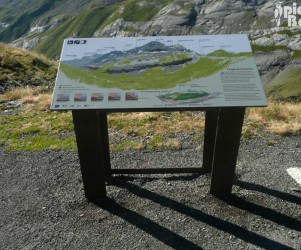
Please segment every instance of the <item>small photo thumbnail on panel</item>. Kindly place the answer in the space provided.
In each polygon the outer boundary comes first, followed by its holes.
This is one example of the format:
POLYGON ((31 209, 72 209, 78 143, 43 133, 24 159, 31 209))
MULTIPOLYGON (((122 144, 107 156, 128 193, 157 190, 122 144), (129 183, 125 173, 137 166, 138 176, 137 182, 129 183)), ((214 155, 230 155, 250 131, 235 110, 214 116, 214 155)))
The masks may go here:
POLYGON ((104 97, 104 94, 102 93, 92 93, 91 96, 91 101, 95 101, 95 102, 99 101, 103 101, 104 97))
POLYGON ((56 101, 61 102, 65 102, 70 101, 70 94, 66 93, 60 93, 62 94, 58 94, 56 100, 56 101))
POLYGON ((76 102, 82 102, 87 100, 87 94, 83 93, 77 93, 76 95, 75 93, 74 100, 76 102))
POLYGON ((138 99, 138 93, 136 92, 126 92, 125 97, 126 101, 137 101, 138 99))
POLYGON ((121 94, 120 93, 112 92, 113 93, 109 93, 108 96, 108 101, 120 101, 121 99, 121 94))

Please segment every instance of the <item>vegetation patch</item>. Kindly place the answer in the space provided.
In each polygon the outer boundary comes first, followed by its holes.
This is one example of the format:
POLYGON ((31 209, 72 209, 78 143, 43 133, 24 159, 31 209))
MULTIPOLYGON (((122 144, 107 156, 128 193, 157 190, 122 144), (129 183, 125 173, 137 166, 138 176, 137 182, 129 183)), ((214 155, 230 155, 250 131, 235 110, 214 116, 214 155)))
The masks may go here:
POLYGON ((282 72, 270 83, 265 85, 265 88, 267 95, 274 99, 285 101, 284 100, 300 101, 301 99, 301 90, 300 86, 301 78, 300 69, 296 68, 298 69, 289 69, 282 72))
POLYGON ((292 55, 292 59, 296 59, 301 57, 301 50, 295 50, 292 55))
POLYGON ((253 44, 252 47, 253 52, 259 52, 257 51, 266 52, 272 52, 278 50, 290 50, 287 46, 283 45, 269 45, 265 46, 257 45, 253 44))
POLYGON ((159 10, 171 2, 171 0, 157 1, 146 1, 132 0, 128 1, 123 1, 118 4, 110 6, 98 8, 91 6, 79 14, 71 16, 66 15, 62 18, 59 25, 41 34, 34 36, 43 40, 34 48, 37 52, 42 53, 51 58, 58 58, 62 48, 63 40, 68 37, 93 37, 94 33, 121 18, 126 21, 135 22, 142 22, 150 20, 153 16, 157 14, 159 10))
POLYGON ((166 138, 158 136, 154 136, 149 140, 148 145, 148 147, 152 150, 174 150, 181 149, 181 144, 179 140, 170 138, 166 138))
POLYGON ((124 139, 126 140, 118 141, 110 141, 110 150, 115 151, 119 151, 136 150, 140 150, 144 148, 145 147, 143 142, 139 141, 129 140, 124 139))
POLYGON ((135 112, 133 113, 115 113, 109 115, 109 119, 110 135, 112 138, 116 136, 121 134, 125 137, 132 136, 130 137, 145 138, 150 136, 169 137, 176 137, 176 135, 183 133, 201 133, 204 127, 204 116, 203 112, 135 112))
MULTIPOLYGON (((0 40, 2 41, 9 42, 15 40, 19 38, 27 32, 29 31, 30 27, 30 26, 34 21, 39 16, 46 12, 53 7, 58 0, 54 0, 50 1, 30 1, 30 2, 26 4, 29 6, 23 5, 23 12, 20 16, 16 15, 12 20, 11 19, 12 23, 9 28, 4 30, 0 33, 0 40), (25 11, 24 10, 24 6, 26 10, 25 11)), ((11 9, 15 9, 13 8, 17 6, 12 6, 11 9)), ((1 5, 4 5, 3 2, 1 5)), ((6 3, 4 4, 8 4, 10 3, 6 3)), ((2 10, 2 6, 1 7, 2 10)))
POLYGON ((272 133, 282 135, 286 135, 298 133, 301 131, 301 102, 294 103, 288 102, 280 102, 270 101, 268 107, 264 108, 251 108, 247 109, 246 120, 243 129, 243 134, 247 137, 262 133, 262 131, 266 131, 272 133))
POLYGON ((123 11, 122 16, 125 21, 134 22, 142 22, 149 21, 159 10, 160 9, 156 6, 155 1, 143 1, 138 0, 134 1, 131 1, 126 4, 123 11))
POLYGON ((5 146, 6 150, 15 151, 23 150, 28 151, 36 151, 46 149, 75 149, 76 145, 74 136, 72 136, 73 132, 73 126, 70 113, 60 113, 45 111, 41 111, 36 108, 25 106, 20 113, 2 116, 0 123, 0 144, 5 146))
POLYGON ((152 0, 145 1, 137 0, 129 0, 131 1, 122 2, 118 11, 118 13, 115 12, 113 16, 114 19, 109 20, 111 21, 116 20, 119 18, 121 18, 129 22, 145 22, 150 20, 158 13, 160 9, 164 8, 167 5, 173 1, 169 0, 158 1, 152 0))
POLYGON ((1 72, 0 77, 0 93, 16 87, 35 86, 42 86, 52 87, 54 80, 56 76, 57 66, 57 62, 50 60, 45 57, 34 52, 31 52, 16 48, 6 44, 0 43, 0 68, 1 72))
POLYGON ((290 36, 290 37, 293 36, 301 34, 301 32, 299 31, 295 31, 295 32, 290 30, 284 29, 285 30, 281 30, 274 33, 272 33, 272 35, 275 34, 282 34, 290 36))
MULTIPOLYGON (((71 112, 65 112, 49 111, 51 93, 37 93, 37 89, 32 90, 28 89, 18 90, 13 90, 19 94, 7 93, 0 95, 0 110, 1 114, 0 125, 0 143, 6 150, 15 151, 25 150, 36 151, 47 149, 55 149, 59 150, 76 149, 76 141, 71 112), (18 108, 10 109, 6 104, 14 100, 21 104, 18 108)), ((146 148, 152 150, 173 150, 182 148, 182 143, 178 138, 182 135, 189 135, 186 140, 190 140, 193 145, 201 140, 205 124, 205 117, 204 112, 135 112, 133 113, 113 113, 108 116, 109 127, 110 147, 111 151, 137 150, 141 150, 146 148)), ((282 135, 301 133, 301 103, 280 102, 270 101, 268 107, 264 108, 248 108, 246 114, 243 129, 243 138, 248 139, 266 132, 282 135)))
MULTIPOLYGON (((17 109, 10 110, 6 107, 6 103, 16 99, 10 94, 0 95, 0 110, 3 119, 0 120, 0 143, 6 150, 15 151, 24 150, 37 151, 47 149, 56 149, 60 150, 71 149, 76 149, 76 142, 71 112, 49 112, 50 100, 50 93, 46 99, 45 94, 33 95, 34 91, 24 90, 20 90, 19 101, 22 105, 17 109), (29 99, 33 101, 25 101, 29 99), (38 98, 34 99, 35 95, 38 98)), ((110 114, 108 118, 109 124, 110 150, 114 151, 135 150, 140 150, 145 148, 154 149, 174 149, 181 148, 180 142, 172 138, 181 133, 190 133, 197 134, 202 133, 204 125, 204 117, 202 112, 197 113, 189 112, 161 112, 157 113, 118 113, 110 114), (151 140, 145 140, 148 136, 151 140), (191 117, 196 117, 192 121, 191 117)))
POLYGON ((96 30, 98 30, 100 26, 112 13, 115 8, 114 6, 112 7, 89 9, 73 17, 69 17, 67 16, 63 19, 61 24, 54 28, 42 34, 47 37, 33 49, 44 54, 49 57, 58 57, 62 48, 63 40, 68 37, 92 37, 96 30))
POLYGON ((270 45, 266 46, 256 45, 252 45, 252 48, 253 52, 266 52, 266 53, 275 51, 280 50, 290 51, 291 53, 290 59, 296 59, 301 57, 301 50, 292 50, 288 47, 284 45, 270 45))

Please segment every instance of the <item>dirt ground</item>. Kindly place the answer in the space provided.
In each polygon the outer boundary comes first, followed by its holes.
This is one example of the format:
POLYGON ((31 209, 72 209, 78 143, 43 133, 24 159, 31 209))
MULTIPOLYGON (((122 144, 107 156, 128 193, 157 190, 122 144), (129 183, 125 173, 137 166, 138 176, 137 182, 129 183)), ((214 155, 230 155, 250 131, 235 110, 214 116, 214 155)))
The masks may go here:
MULTIPOLYGON (((1 190, 0 221, 0 249, 217 249, 301 249, 301 188, 285 170, 292 167, 301 167, 301 134, 284 137, 278 137, 269 135, 241 142, 234 185, 232 195, 221 200, 209 195, 210 175, 182 174, 115 176, 110 180, 107 189, 109 198, 88 203, 84 196, 78 157, 76 151, 8 152, 0 148, 0 186, 1 190)), ((112 167, 139 167, 143 168, 158 167, 198 167, 202 160, 202 150, 194 147, 175 151, 136 151, 111 153, 112 167)))

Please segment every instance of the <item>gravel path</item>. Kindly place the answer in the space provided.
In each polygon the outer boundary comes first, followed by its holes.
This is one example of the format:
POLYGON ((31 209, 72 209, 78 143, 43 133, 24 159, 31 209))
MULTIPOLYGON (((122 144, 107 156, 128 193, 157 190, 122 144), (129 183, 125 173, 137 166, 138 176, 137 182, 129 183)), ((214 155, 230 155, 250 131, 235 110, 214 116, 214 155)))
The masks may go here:
MULTIPOLYGON (((268 135, 245 141, 241 144, 237 168, 237 176, 232 195, 222 200, 209 195, 210 175, 183 174, 179 175, 117 176, 110 181, 108 188, 108 199, 90 203, 85 200, 84 196, 77 152, 73 151, 55 151, 7 153, 0 147, 0 186, 1 190, 0 221, 0 249, 216 249, 301 249, 301 187, 287 174, 286 169, 292 167, 301 167, 301 135, 282 137, 268 135)), ((184 150, 154 152, 148 151, 112 153, 112 167, 198 167, 202 159, 201 149, 189 148, 184 150)))

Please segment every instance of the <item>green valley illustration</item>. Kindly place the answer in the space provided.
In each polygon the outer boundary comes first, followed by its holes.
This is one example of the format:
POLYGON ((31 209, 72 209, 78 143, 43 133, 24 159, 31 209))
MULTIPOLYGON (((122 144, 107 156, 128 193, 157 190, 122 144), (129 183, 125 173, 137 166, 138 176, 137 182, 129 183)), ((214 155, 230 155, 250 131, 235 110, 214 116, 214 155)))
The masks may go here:
MULTIPOLYGON (((200 106, 204 104, 214 106, 214 99, 218 99, 219 104, 224 101, 224 89, 221 76, 223 70, 233 71, 231 67, 241 68, 240 73, 246 69, 258 74, 247 37, 243 35, 227 36, 217 35, 219 36, 188 36, 166 37, 124 38, 65 39, 52 104, 52 109, 117 108, 141 108, 192 106, 200 106)), ((258 76, 253 79, 261 91, 262 87, 258 76)))

